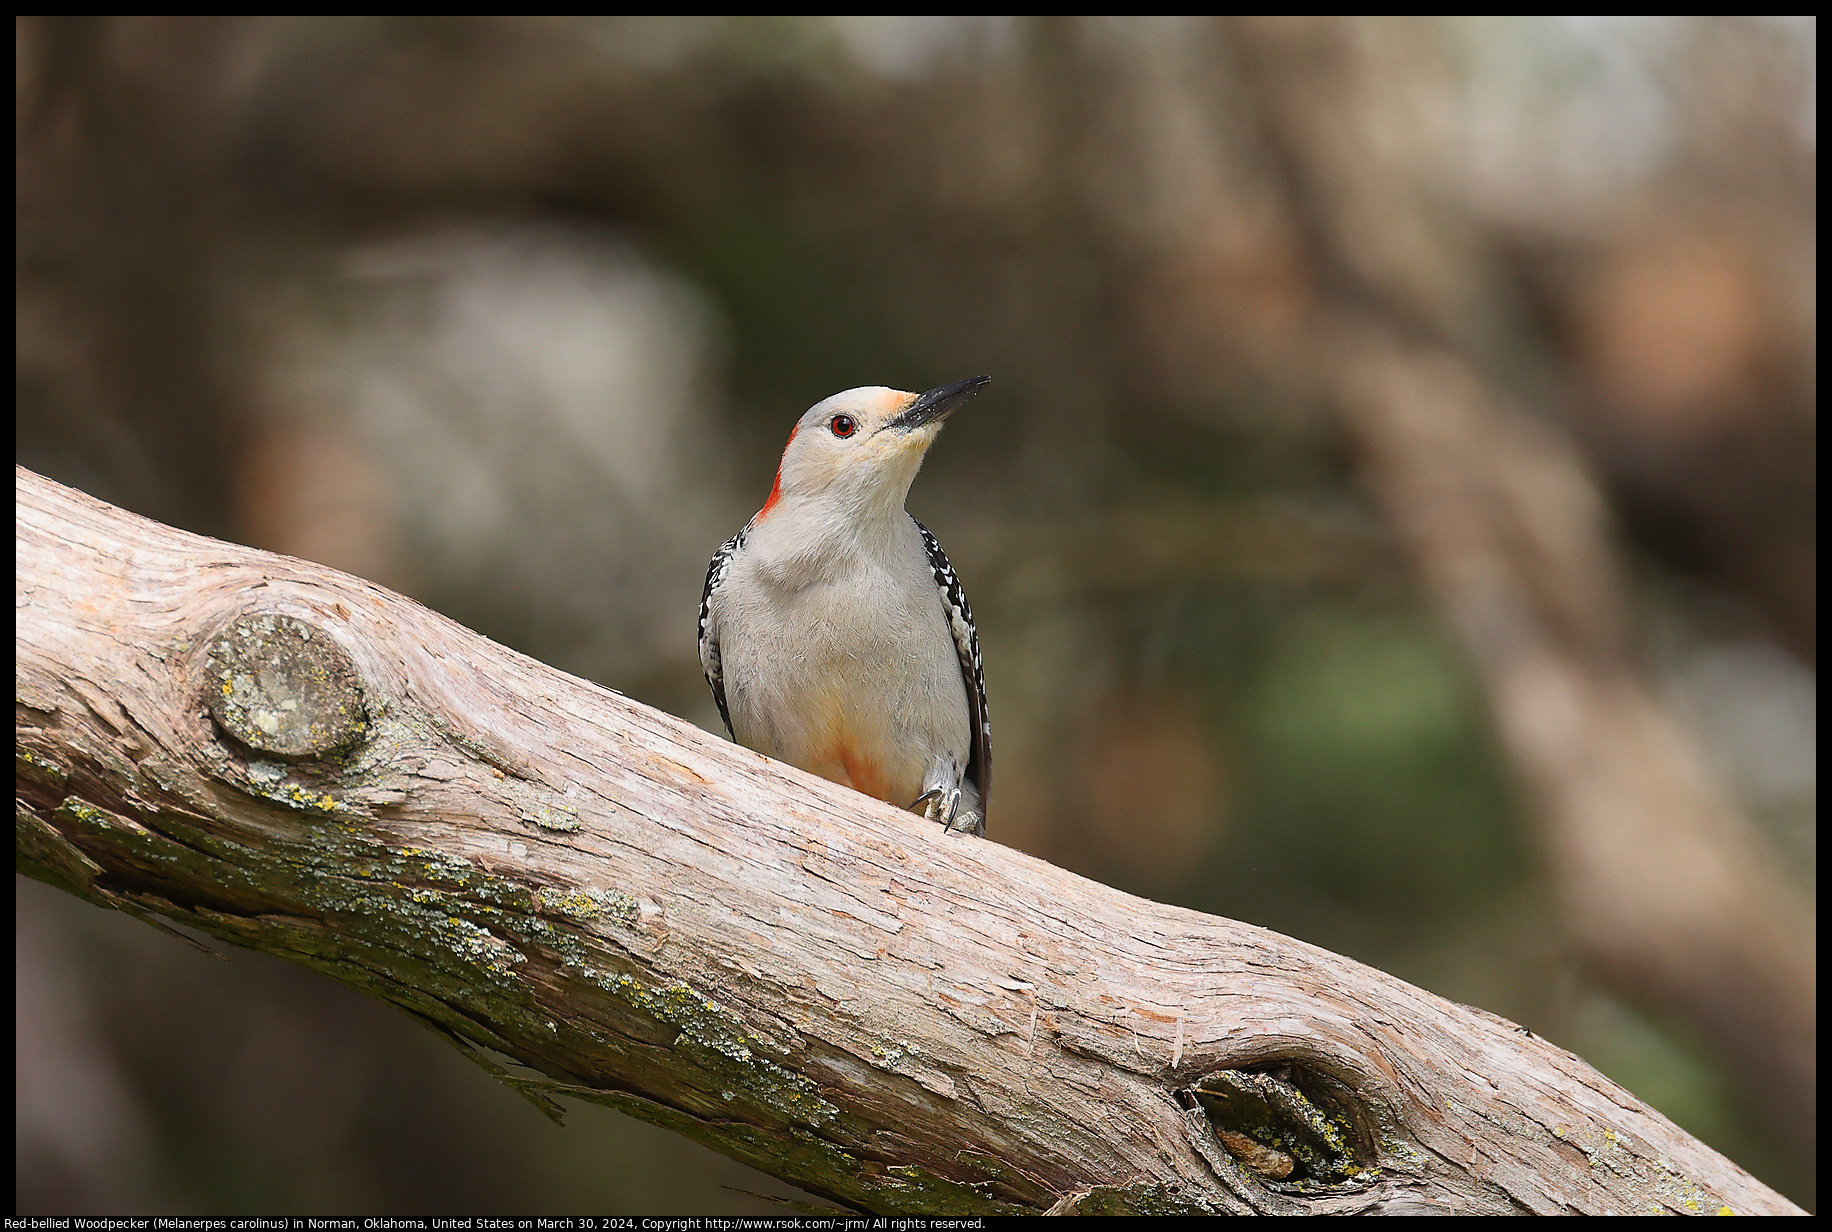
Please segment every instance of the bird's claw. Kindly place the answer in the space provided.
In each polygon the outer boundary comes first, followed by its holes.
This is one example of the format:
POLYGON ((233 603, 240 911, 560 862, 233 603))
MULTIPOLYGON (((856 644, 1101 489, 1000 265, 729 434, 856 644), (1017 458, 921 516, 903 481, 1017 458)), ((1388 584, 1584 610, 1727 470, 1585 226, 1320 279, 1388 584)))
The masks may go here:
POLYGON ((984 837, 984 815, 977 809, 960 810, 948 825, 948 829, 955 832, 972 834, 979 837, 984 837))
POLYGON ((941 823, 947 831, 969 833, 984 836, 984 815, 976 809, 961 810, 962 793, 958 788, 950 789, 937 787, 925 792, 912 803, 909 809, 931 821, 941 823))
POLYGON ((946 825, 952 822, 959 803, 959 792, 937 787, 924 792, 910 805, 910 810, 930 820, 946 825))

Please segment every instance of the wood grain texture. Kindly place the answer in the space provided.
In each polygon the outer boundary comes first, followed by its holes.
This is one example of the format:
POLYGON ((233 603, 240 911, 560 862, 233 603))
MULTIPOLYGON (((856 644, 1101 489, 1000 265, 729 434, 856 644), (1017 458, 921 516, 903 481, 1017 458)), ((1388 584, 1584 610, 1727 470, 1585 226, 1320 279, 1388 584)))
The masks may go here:
POLYGON ((173 531, 23 471, 17 472, 17 862, 23 870, 97 902, 295 960, 414 1013, 538 1103, 557 1093, 594 1100, 673 1129, 837 1202, 879 1212, 1635 1212, 1796 1212, 1796 1208, 1572 1056, 1491 1015, 1455 1005, 1346 959, 1261 929, 1125 895, 989 841, 955 836, 489 642, 400 596, 330 569, 173 531), (245 617, 285 616, 333 640, 353 663, 367 715, 351 742, 322 755, 286 759, 239 742, 212 719, 206 694, 224 689, 220 635, 245 617), (1282 1118, 1308 1146, 1242 1143, 1278 1132, 1282 1118))

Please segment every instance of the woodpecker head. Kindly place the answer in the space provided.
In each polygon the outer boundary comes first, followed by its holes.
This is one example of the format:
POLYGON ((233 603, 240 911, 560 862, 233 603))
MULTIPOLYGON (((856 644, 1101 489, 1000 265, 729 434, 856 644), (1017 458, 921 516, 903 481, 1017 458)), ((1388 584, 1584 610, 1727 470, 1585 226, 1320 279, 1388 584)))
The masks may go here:
POLYGON ((920 395, 881 387, 862 387, 838 393, 816 404, 801 416, 784 450, 773 489, 757 520, 763 521, 785 496, 798 504, 810 502, 838 506, 847 514, 868 516, 899 511, 925 455, 948 415, 992 379, 986 375, 949 383, 920 395))

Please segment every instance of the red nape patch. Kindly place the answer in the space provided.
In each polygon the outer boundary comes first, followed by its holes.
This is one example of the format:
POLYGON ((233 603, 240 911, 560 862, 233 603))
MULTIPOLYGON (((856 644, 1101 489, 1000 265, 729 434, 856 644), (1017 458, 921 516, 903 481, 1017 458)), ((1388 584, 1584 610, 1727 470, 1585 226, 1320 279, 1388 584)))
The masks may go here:
MULTIPOLYGON (((782 466, 780 462, 772 488, 765 503, 759 511, 754 520, 760 520, 767 516, 780 499, 781 495, 782 475, 782 466)), ((792 430, 784 449, 785 457, 788 448, 795 438, 799 430, 799 424, 792 430)))

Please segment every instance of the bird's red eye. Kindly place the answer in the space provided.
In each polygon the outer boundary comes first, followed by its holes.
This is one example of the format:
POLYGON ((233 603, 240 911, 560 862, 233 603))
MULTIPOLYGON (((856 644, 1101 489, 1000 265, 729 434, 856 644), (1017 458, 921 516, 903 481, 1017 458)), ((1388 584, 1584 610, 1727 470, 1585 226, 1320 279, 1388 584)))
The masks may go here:
POLYGON ((851 436, 855 433, 857 425, 851 417, 844 415, 836 415, 830 422, 830 429, 835 436, 843 438, 851 436))

